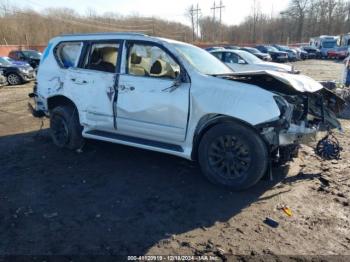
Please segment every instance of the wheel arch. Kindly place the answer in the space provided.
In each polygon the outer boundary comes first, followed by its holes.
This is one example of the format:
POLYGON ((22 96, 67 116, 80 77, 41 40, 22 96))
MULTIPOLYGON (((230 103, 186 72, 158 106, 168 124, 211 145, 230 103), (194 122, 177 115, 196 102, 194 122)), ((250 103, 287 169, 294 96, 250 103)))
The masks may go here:
POLYGON ((58 106, 71 106, 75 109, 77 109, 77 107, 73 101, 67 97, 62 95, 54 95, 56 96, 49 97, 47 100, 47 105, 49 113, 53 109, 58 106))
POLYGON ((242 125, 250 129, 256 133, 262 140, 267 147, 269 145, 268 144, 266 140, 260 133, 257 128, 252 125, 249 123, 241 119, 230 116, 219 114, 208 114, 204 116, 203 116, 198 123, 193 137, 193 149, 191 155, 191 159, 196 160, 197 160, 198 152, 198 148, 203 135, 213 127, 219 124, 226 123, 233 123, 231 124, 237 123, 242 125))
POLYGON ((11 68, 7 68, 9 69, 3 70, 4 72, 4 76, 8 77, 8 75, 13 74, 15 74, 19 76, 20 75, 18 70, 11 68))

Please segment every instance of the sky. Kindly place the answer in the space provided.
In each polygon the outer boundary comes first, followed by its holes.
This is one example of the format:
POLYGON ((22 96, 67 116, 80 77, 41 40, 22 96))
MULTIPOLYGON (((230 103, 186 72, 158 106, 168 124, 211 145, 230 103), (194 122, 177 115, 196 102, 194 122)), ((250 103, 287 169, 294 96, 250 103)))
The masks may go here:
MULTIPOLYGON (((186 24, 190 24, 189 20, 185 15, 186 11, 192 4, 196 6, 198 3, 202 15, 213 15, 211 8, 214 4, 214 0, 139 0, 61 0, 57 1, 47 0, 7 0, 7 1, 20 7, 29 7, 38 11, 48 7, 67 7, 73 9, 82 15, 87 13, 88 8, 95 10, 98 14, 102 14, 106 12, 115 12, 124 15, 137 14, 143 16, 156 17, 181 22, 186 24)), ((222 0, 224 8, 222 12, 222 22, 229 25, 236 25, 243 21, 245 17, 251 13, 253 0, 222 0)), ((256 0, 260 2, 262 12, 276 15, 287 7, 289 0, 256 0)), ((216 5, 220 5, 220 0, 216 0, 216 5)), ((217 10, 216 17, 219 18, 219 10, 217 10)))

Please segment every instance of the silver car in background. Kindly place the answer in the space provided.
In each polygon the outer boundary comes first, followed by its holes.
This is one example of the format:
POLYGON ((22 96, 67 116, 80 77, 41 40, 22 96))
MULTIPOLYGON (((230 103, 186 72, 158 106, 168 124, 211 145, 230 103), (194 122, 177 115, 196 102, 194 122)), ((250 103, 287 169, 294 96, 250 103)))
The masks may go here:
POLYGON ((232 69, 235 72, 246 72, 250 71, 271 70, 280 72, 291 73, 300 73, 295 70, 293 66, 289 65, 276 63, 272 62, 268 62, 264 61, 252 54, 246 51, 242 50, 214 50, 209 52, 219 59, 232 69))

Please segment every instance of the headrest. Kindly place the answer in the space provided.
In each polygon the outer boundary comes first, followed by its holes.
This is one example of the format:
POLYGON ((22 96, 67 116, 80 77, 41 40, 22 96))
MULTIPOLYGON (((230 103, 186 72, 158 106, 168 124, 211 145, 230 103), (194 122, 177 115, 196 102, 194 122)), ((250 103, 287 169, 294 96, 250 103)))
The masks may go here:
POLYGON ((98 50, 94 50, 92 54, 91 53, 90 63, 92 64, 96 63, 100 60, 100 56, 101 56, 99 51, 98 50))
POLYGON ((138 54, 132 53, 131 56, 131 64, 137 65, 141 64, 142 60, 142 57, 137 55, 138 54))
POLYGON ((150 70, 151 75, 152 74, 156 74, 157 75, 162 73, 162 65, 160 61, 158 60, 156 60, 153 64, 150 70))

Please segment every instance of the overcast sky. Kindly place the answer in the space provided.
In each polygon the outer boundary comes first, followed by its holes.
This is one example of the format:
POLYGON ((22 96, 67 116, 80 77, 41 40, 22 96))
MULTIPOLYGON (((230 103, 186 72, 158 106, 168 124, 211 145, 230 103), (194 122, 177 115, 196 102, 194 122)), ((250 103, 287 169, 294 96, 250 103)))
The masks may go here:
MULTIPOLYGON (((99 14, 112 11, 124 15, 133 14, 137 14, 145 16, 154 16, 170 20, 174 20, 189 24, 188 20, 184 15, 186 9, 190 6, 199 4, 202 15, 213 15, 211 8, 214 4, 214 0, 200 0, 195 1, 189 0, 60 0, 56 1, 48 0, 8 0, 9 2, 21 7, 30 7, 39 11, 44 8, 49 7, 66 7, 74 9, 81 14, 85 14, 88 8, 94 9, 99 14)), ((224 23, 231 25, 240 23, 245 17, 251 13, 253 0, 222 0, 222 2, 225 7, 222 13, 222 18, 224 23)), ((288 4, 289 0, 260 0, 262 12, 270 14, 272 13, 277 14, 285 8, 288 4)), ((216 0, 217 6, 220 2, 220 0, 216 0)), ((219 11, 217 11, 217 17, 219 17, 219 11)))

